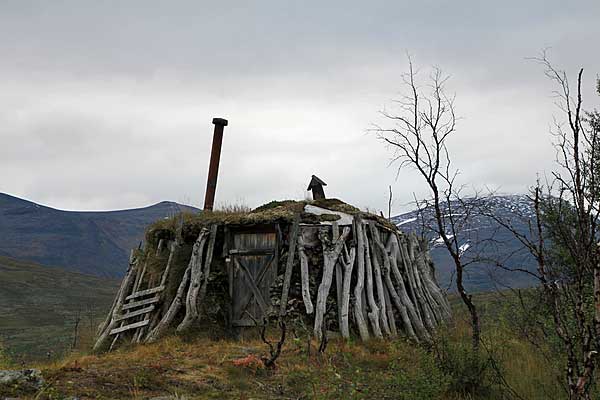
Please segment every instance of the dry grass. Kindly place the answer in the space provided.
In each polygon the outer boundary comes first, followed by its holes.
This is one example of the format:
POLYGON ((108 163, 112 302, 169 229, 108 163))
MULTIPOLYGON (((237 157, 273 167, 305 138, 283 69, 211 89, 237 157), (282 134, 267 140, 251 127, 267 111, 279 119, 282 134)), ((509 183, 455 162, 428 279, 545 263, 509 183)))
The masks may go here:
POLYGON ((322 399, 357 398, 405 398, 401 397, 371 397, 377 393, 382 394, 394 383, 390 373, 397 373, 389 367, 400 360, 415 369, 423 352, 405 341, 391 343, 375 342, 364 345, 332 341, 326 355, 316 354, 316 343, 311 343, 310 355, 308 351, 308 341, 292 339, 288 342, 274 372, 264 369, 260 364, 235 362, 251 355, 258 358, 266 351, 264 344, 257 340, 231 341, 216 341, 200 338, 187 342, 177 337, 170 337, 156 344, 124 349, 105 355, 73 355, 59 362, 40 366, 48 380, 49 384, 44 393, 38 395, 38 399, 50 399, 76 395, 83 399, 144 399, 154 396, 179 394, 189 399, 279 399, 301 398, 322 399))
POLYGON ((507 388, 499 383, 497 371, 522 399, 564 399, 557 374, 561 372, 548 362, 538 350, 505 327, 501 318, 491 321, 484 326, 484 358, 491 353, 500 371, 488 370, 484 383, 485 389, 476 393, 456 389, 458 379, 451 374, 465 370, 463 354, 458 350, 468 348, 470 343, 469 328, 464 314, 458 309, 453 323, 440 331, 439 344, 443 339, 450 345, 455 371, 441 369, 435 348, 426 348, 405 340, 360 342, 332 339, 325 354, 317 354, 317 344, 290 332, 275 370, 264 369, 258 359, 267 352, 266 345, 249 334, 240 340, 214 340, 204 337, 169 337, 155 344, 127 347, 106 355, 85 355, 85 346, 91 342, 91 338, 81 337, 81 348, 61 361, 39 365, 49 383, 39 394, 20 394, 22 399, 61 399, 67 396, 77 396, 82 399, 146 399, 155 396, 176 395, 190 399, 398 399, 405 400, 430 399, 454 400, 489 399, 512 399, 507 388))
MULTIPOLYGON (((265 370, 259 362, 246 362, 259 359, 267 351, 265 345, 257 339, 227 340, 212 340, 200 337, 193 338, 169 337, 159 343, 126 348, 104 355, 74 354, 59 362, 39 365, 50 383, 36 399, 59 399, 63 396, 78 396, 82 399, 146 399, 155 396, 176 395, 191 399, 401 399, 407 400, 426 399, 458 400, 477 399, 507 399, 507 391, 489 379, 490 389, 484 394, 472 394, 450 390, 452 382, 448 374, 438 369, 433 352, 402 339, 384 342, 374 340, 366 344, 332 339, 325 354, 317 354, 317 343, 292 336, 286 343, 275 370, 265 370)), ((509 384, 525 399, 561 398, 553 375, 549 372, 543 359, 525 343, 496 332, 493 338, 487 335, 486 344, 495 346, 497 359, 509 384)), ((469 343, 468 328, 464 320, 459 320, 445 332, 452 343, 469 343)))

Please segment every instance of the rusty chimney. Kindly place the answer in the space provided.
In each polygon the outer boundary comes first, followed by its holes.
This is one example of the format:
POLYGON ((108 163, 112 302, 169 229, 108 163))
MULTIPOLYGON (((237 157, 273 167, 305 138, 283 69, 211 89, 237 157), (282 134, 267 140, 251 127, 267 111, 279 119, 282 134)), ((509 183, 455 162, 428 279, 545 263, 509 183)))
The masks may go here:
POLYGON ((208 174, 204 206, 204 211, 213 210, 217 181, 222 142, 224 127, 228 125, 228 120, 221 118, 213 118, 212 123, 215 125, 214 130, 212 145, 211 155, 208 174))

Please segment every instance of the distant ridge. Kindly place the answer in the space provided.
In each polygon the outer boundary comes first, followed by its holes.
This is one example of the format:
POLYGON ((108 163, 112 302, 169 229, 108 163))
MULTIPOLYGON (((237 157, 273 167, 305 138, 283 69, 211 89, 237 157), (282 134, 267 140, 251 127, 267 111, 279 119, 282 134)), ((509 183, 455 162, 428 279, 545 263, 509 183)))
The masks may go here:
POLYGON ((129 251, 142 240, 145 228, 151 223, 159 219, 171 216, 181 211, 197 212, 198 209, 173 202, 164 201, 147 207, 113 211, 64 211, 44 206, 0 192, 0 255, 17 259, 30 261, 47 266, 59 266, 69 270, 104 277, 121 277, 126 269, 129 251))
MULTIPOLYGON (((472 254, 476 254, 483 259, 494 260, 503 260, 506 268, 520 268, 532 272, 536 271, 536 264, 534 260, 515 237, 506 230, 500 227, 494 220, 487 217, 478 216, 472 219, 470 226, 459 234, 460 246, 467 258, 472 254), (484 240, 494 237, 493 245, 484 240)), ((530 274, 509 271, 496 267, 492 262, 477 262, 466 268, 464 282, 468 290, 477 291, 490 291, 498 289, 530 287, 538 283, 530 274)), ((535 217, 532 202, 524 195, 499 195, 486 199, 487 204, 497 217, 505 221, 509 221, 521 234, 528 235, 529 230, 526 221, 516 216, 521 215, 526 219, 535 217)), ((441 285, 454 292, 454 265, 447 251, 438 237, 427 234, 430 244, 432 258, 436 266, 436 274, 441 285)), ((422 221, 416 210, 396 216, 391 219, 402 231, 423 233, 422 221)), ((422 213, 426 221, 433 221, 433 208, 426 208, 422 213)), ((455 213, 462 213, 461 205, 457 203, 452 205, 455 213)))

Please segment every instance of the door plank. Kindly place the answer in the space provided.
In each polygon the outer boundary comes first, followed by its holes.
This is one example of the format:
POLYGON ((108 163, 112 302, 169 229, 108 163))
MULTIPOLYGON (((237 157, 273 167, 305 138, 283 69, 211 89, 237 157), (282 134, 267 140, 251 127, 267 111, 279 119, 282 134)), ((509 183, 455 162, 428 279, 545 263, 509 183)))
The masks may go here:
POLYGON ((268 311, 268 307, 263 297, 255 283, 251 273, 248 269, 246 265, 240 260, 236 258, 236 262, 240 267, 242 271, 246 274, 246 278, 248 278, 248 285, 253 293, 256 300, 262 312, 266 315, 268 311))

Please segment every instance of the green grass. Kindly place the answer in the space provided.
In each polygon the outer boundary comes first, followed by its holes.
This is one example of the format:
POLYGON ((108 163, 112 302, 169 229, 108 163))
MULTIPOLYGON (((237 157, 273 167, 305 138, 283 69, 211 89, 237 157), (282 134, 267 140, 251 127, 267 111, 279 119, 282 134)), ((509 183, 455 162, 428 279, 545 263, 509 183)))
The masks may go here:
POLYGON ((16 362, 45 359, 50 351, 50 358, 62 357, 73 342, 75 318, 79 312, 81 320, 79 333, 83 337, 92 337, 91 333, 106 314, 118 287, 118 281, 70 272, 57 268, 51 268, 0 257, 0 340, 3 344, 7 354, 16 362))

